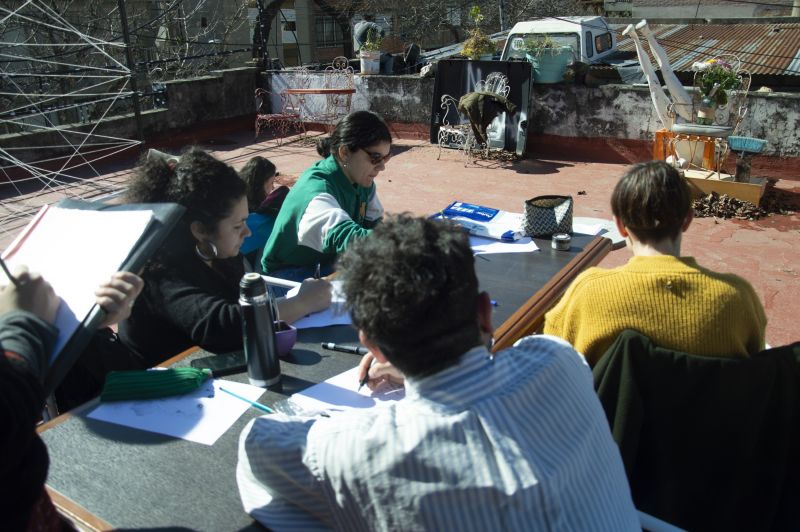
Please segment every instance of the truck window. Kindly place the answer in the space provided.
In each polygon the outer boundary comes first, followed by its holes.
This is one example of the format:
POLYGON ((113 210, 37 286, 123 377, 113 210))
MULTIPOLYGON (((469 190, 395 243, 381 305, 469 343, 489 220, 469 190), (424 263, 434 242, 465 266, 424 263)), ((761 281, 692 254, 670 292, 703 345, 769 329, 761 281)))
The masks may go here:
POLYGON ((591 31, 586 31, 585 36, 585 46, 586 48, 585 53, 587 58, 593 57, 594 53, 593 43, 591 31))
MULTIPOLYGON (((510 36, 506 49, 508 52, 506 56, 504 53, 504 60, 517 59, 525 59, 524 41, 528 38, 534 38, 541 37, 545 34, 537 33, 532 33, 522 34, 518 33, 510 36)), ((552 33, 547 35, 561 46, 570 46, 573 50, 576 56, 579 56, 580 45, 578 33, 552 33)))
POLYGON ((612 48, 613 40, 610 32, 603 34, 598 36, 594 38, 595 46, 599 54, 612 48))

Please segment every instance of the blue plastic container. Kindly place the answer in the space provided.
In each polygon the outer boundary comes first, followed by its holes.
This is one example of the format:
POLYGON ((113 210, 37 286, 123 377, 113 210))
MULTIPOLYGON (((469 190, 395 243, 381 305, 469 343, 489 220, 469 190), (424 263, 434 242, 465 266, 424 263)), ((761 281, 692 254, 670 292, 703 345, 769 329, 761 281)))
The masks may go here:
POLYGON ((567 46, 562 47, 551 51, 546 51, 540 55, 536 56, 529 54, 526 55, 527 60, 531 63, 534 83, 545 84, 559 83, 563 80, 567 65, 573 60, 573 51, 571 47, 567 46))

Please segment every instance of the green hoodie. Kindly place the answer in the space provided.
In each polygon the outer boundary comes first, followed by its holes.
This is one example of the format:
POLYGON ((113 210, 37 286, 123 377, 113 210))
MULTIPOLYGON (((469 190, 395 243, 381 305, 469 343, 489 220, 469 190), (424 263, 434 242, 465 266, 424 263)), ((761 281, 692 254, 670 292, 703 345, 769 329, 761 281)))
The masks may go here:
POLYGON ((350 182, 342 171, 333 156, 328 156, 304 172, 288 194, 278 214, 274 227, 265 247, 261 262, 265 272, 272 273, 283 268, 333 263, 337 255, 345 250, 353 239, 364 237, 370 233, 372 228, 382 217, 383 209, 377 197, 375 184, 365 188, 350 182))

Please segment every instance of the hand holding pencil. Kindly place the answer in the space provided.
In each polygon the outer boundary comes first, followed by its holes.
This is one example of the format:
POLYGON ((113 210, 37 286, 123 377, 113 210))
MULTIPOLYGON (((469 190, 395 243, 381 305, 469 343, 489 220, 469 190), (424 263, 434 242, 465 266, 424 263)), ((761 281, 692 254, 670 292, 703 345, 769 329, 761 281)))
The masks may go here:
POLYGON ((363 356, 359 364, 359 369, 358 373, 359 385, 358 389, 360 390, 362 386, 366 384, 372 391, 385 382, 391 382, 397 384, 404 384, 404 375, 388 361, 379 363, 371 352, 363 356))
POLYGON ((0 314, 15 310, 24 310, 30 312, 49 323, 54 323, 60 300, 49 283, 38 273, 30 272, 26 266, 16 266, 10 278, 13 281, 0 288, 0 314))

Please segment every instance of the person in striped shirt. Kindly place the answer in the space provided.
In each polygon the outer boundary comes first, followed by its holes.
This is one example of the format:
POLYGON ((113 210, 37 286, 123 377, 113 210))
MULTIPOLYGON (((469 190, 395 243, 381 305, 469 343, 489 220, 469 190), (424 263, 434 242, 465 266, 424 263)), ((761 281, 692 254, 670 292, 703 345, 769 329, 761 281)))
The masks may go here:
POLYGON ((368 371, 371 384, 386 378, 405 381, 406 395, 402 400, 366 410, 339 412, 315 419, 278 414, 255 419, 248 424, 240 438, 237 480, 245 511, 272 530, 331 528, 341 530, 640 530, 622 462, 592 384, 591 372, 582 357, 561 339, 545 336, 529 337, 493 356, 486 347, 492 332, 490 298, 479 289, 467 233, 450 223, 402 215, 385 220, 370 236, 355 243, 341 259, 339 268, 348 307, 362 343, 371 350, 362 364, 362 376, 368 371))

